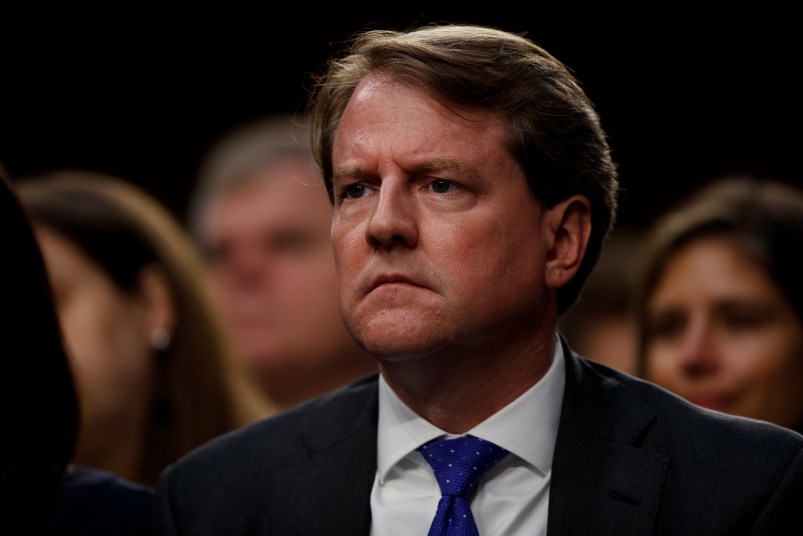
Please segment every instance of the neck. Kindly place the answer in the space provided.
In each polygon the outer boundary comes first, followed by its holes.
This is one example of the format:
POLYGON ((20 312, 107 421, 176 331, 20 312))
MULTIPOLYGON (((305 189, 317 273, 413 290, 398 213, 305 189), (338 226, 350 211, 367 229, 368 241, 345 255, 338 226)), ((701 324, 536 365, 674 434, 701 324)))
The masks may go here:
POLYGON ((541 334, 523 341, 507 341, 504 347, 494 344, 449 350, 402 361, 380 361, 380 371, 390 387, 416 413, 437 427, 449 433, 463 434, 498 411, 517 398, 541 379, 547 372, 552 362, 555 342, 554 331, 541 330, 541 334))
POLYGON ((143 449, 144 431, 147 425, 147 412, 142 404, 129 404, 127 413, 111 415, 108 419, 97 421, 87 421, 87 426, 83 427, 79 435, 73 462, 79 464, 106 469, 126 478, 138 482, 145 482, 139 468, 143 449))

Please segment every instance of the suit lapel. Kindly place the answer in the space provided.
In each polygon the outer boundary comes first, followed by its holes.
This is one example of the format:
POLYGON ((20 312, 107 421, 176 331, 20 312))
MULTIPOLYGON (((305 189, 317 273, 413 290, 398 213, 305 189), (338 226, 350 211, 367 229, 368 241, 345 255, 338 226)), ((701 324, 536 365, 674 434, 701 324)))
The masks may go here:
POLYGON ((637 447, 637 443, 654 418, 654 412, 643 405, 626 385, 594 368, 573 354, 563 340, 566 359, 566 387, 553 464, 547 534, 644 535, 652 534, 661 497, 663 482, 669 461, 665 456, 637 447))
POLYGON ((363 382, 356 390, 332 399, 331 403, 320 404, 317 411, 312 412, 300 431, 308 456, 304 462, 284 469, 277 474, 272 484, 271 501, 277 506, 272 510, 279 513, 270 520, 268 534, 351 536, 370 533, 370 495, 376 470, 377 396, 377 384, 375 376, 372 381, 363 382), (344 421, 345 416, 352 416, 349 421, 344 421))
MULTIPOLYGON (((563 340, 566 363, 566 386, 553 463, 548 525, 548 534, 647 535, 652 533, 660 501, 664 477, 669 461, 665 456, 638 447, 637 443, 655 417, 616 377, 602 373, 572 353, 563 340)), ((370 533, 370 495, 376 470, 377 396, 377 379, 375 375, 316 407, 299 431, 307 453, 305 461, 281 470, 272 481, 269 494, 275 514, 269 521, 269 534, 352 536, 370 533), (356 416, 345 422, 344 416, 356 416)))

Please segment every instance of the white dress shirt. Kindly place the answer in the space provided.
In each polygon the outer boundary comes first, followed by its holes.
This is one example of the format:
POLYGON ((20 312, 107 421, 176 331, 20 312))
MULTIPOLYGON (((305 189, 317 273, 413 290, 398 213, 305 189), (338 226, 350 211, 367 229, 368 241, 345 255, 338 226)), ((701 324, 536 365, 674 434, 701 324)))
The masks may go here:
MULTIPOLYGON (((546 535, 546 530, 552 462, 565 383, 564 361, 561 346, 556 336, 555 350, 552 363, 546 374, 532 387, 511 403, 467 432, 507 449, 510 453, 484 476, 471 499, 471 509, 481 536, 546 535)), ((430 440, 445 436, 453 437, 416 414, 403 402, 380 376, 379 383, 379 400, 377 470, 371 494, 372 536, 425 536, 428 532, 441 496, 439 486, 430 467, 416 448, 430 440)))

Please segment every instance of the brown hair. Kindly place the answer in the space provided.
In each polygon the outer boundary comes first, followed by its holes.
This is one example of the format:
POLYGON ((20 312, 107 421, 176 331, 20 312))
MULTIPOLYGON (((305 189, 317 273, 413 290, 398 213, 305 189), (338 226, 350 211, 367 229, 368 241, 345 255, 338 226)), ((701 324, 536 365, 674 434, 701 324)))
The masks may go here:
POLYGON ((803 323, 803 257, 799 256, 803 248, 803 191, 784 183, 744 176, 719 178, 666 213, 654 226, 644 244, 635 303, 635 312, 638 323, 638 373, 643 375, 646 357, 645 351, 648 340, 647 315, 648 303, 672 257, 685 246, 701 237, 722 236, 756 263, 777 286, 803 323))
POLYGON ((575 194, 585 195, 591 203, 592 232, 583 263, 575 277, 557 292, 558 313, 567 309, 575 299, 597 260, 602 244, 615 219, 618 190, 617 169, 611 157, 607 139, 593 106, 568 68, 538 45, 522 36, 489 27, 450 24, 427 26, 409 31, 369 30, 352 38, 342 56, 330 60, 326 73, 316 78, 308 108, 316 157, 331 195, 333 141, 342 115, 355 88, 366 75, 378 71, 390 74, 395 80, 427 89, 446 106, 484 110, 502 117, 508 124, 507 147, 525 171, 531 189, 540 201, 550 207, 575 194))
POLYGON ((190 239, 171 214, 154 198, 133 184, 116 177, 91 172, 66 170, 18 181, 20 195, 35 223, 52 229, 73 242, 102 268, 122 291, 136 291, 137 275, 144 266, 155 264, 163 271, 171 289, 177 320, 169 346, 157 356, 156 394, 152 402, 151 418, 141 446, 142 457, 138 474, 132 479, 152 484, 164 467, 185 453, 214 437, 254 421, 263 415, 256 393, 235 366, 228 340, 202 277, 201 259, 190 239))

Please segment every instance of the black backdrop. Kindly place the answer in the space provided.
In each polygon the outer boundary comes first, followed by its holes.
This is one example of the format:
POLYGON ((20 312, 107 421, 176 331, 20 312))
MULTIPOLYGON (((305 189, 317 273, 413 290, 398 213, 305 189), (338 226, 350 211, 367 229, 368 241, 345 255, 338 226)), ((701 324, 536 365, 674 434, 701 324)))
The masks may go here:
POLYGON ((350 35, 361 28, 404 28, 418 23, 447 21, 489 24, 528 35, 570 66, 597 106, 610 137, 624 188, 619 223, 642 226, 696 186, 725 173, 751 173, 803 185, 799 162, 802 143, 801 65, 798 20, 791 9, 765 2, 748 5, 678 2, 634 4, 627 8, 608 2, 549 2, 488 2, 476 7, 438 7, 431 3, 362 6, 354 3, 236 6, 166 10, 115 6, 116 12, 34 7, 23 13, 4 13, 0 21, 0 160, 13 179, 59 167, 82 167, 112 173, 138 183, 162 199, 180 218, 184 218, 188 193, 204 150, 229 128, 271 112, 298 110, 306 95, 310 73, 321 71, 327 58, 350 35))

